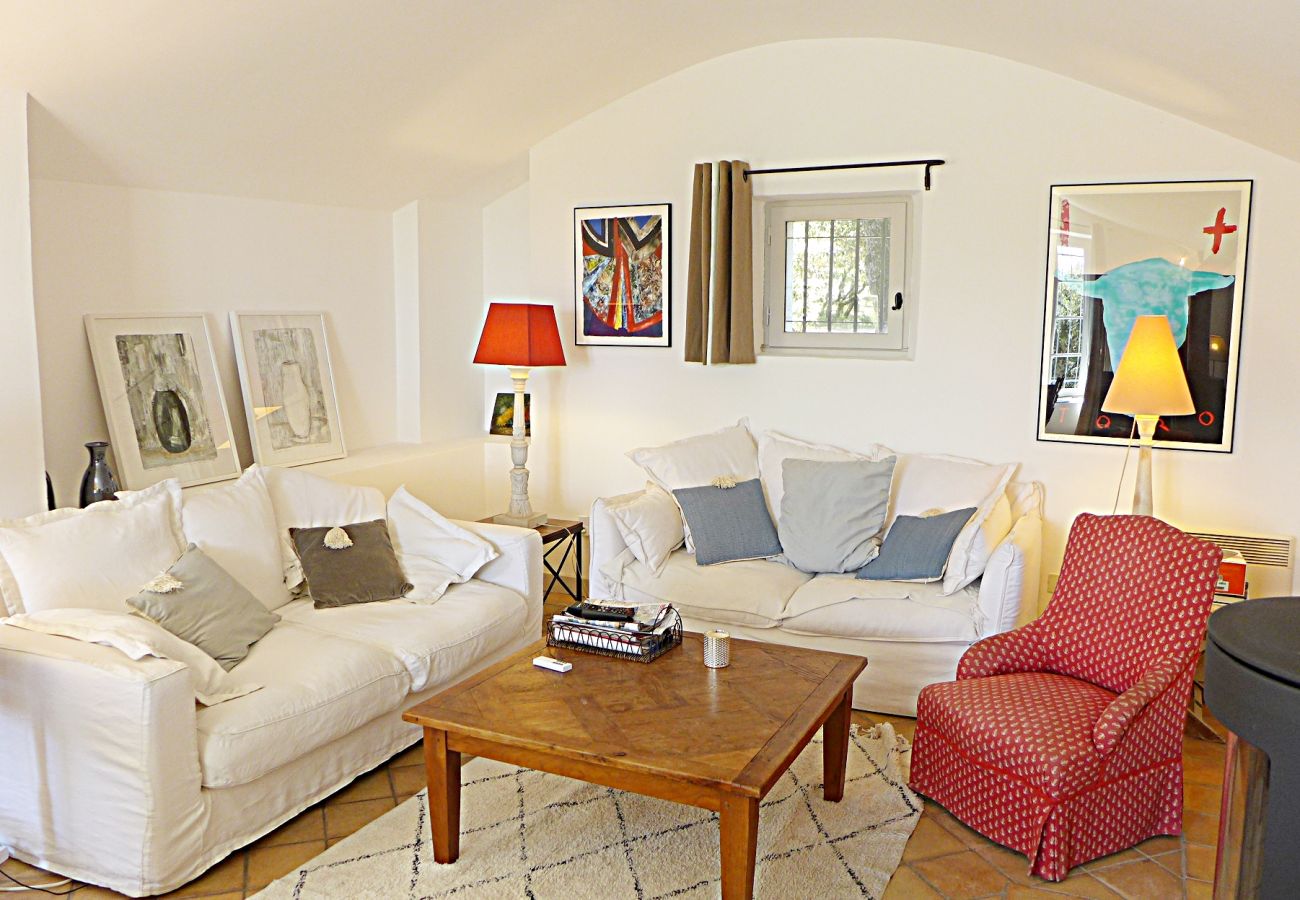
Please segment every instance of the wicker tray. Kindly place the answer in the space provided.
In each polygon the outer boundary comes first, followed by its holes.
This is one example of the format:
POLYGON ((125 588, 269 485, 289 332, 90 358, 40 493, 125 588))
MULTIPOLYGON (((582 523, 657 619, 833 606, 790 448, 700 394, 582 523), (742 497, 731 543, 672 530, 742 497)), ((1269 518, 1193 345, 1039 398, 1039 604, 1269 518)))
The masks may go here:
POLYGON ((645 663, 651 662, 673 647, 682 644, 682 627, 680 617, 675 610, 671 610, 672 624, 665 632, 645 634, 629 631, 614 632, 609 629, 570 623, 552 623, 547 638, 548 646, 562 647, 599 655, 633 660, 645 663))

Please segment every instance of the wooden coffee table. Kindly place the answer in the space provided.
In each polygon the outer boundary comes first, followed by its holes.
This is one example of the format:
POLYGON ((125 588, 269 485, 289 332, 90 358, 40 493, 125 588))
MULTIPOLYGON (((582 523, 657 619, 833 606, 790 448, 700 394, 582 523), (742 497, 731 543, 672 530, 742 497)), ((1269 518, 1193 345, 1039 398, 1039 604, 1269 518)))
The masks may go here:
POLYGON ((714 671, 703 666, 701 636, 687 633, 684 644, 648 664, 537 644, 409 709, 402 718, 423 727, 434 854, 437 863, 454 863, 459 854, 461 754, 470 754, 719 812, 722 897, 752 898, 760 802, 819 728, 823 728, 824 797, 839 802, 844 791, 853 681, 867 664, 862 657, 732 639, 730 667, 714 671), (545 654, 574 664, 567 675, 537 668, 530 660, 545 654))

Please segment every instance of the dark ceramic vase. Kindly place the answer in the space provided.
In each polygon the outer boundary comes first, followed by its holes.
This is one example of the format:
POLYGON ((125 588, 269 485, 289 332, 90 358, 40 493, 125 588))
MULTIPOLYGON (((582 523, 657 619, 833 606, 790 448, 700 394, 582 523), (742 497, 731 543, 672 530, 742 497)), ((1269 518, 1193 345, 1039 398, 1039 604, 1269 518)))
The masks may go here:
POLYGON ((179 454, 189 450, 192 444, 192 435, 190 422, 187 410, 177 391, 169 388, 155 391, 152 403, 152 416, 158 438, 163 449, 170 454, 179 454))
POLYGON ((109 443, 101 441, 94 441, 85 445, 91 457, 82 479, 79 498, 82 509, 97 501, 115 499, 119 486, 106 458, 109 443))

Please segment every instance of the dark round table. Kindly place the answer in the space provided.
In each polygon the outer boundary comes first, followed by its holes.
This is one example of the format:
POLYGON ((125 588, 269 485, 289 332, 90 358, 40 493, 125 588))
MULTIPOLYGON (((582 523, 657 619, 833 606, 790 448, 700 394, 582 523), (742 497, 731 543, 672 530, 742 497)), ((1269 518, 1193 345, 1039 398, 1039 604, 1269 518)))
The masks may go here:
POLYGON ((1216 874, 1216 894, 1268 898, 1292 898, 1300 895, 1300 597, 1285 597, 1245 601, 1224 607, 1210 616, 1205 657, 1205 701, 1215 716, 1231 730, 1216 874))

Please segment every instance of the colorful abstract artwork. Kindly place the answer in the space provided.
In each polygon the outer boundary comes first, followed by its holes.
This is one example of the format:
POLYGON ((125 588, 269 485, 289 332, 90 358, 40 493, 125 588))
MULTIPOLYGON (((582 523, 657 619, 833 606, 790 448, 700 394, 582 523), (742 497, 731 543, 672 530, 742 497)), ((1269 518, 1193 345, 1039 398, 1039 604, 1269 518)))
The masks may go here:
POLYGON ((575 302, 576 344, 583 345, 670 347, 671 335, 670 306, 670 203, 610 207, 592 207, 575 209, 575 302))
POLYGON ((1133 431, 1133 419, 1103 410, 1104 400, 1138 315, 1167 316, 1196 410, 1193 414, 1161 417, 1156 430, 1156 446, 1232 452, 1252 181, 1216 182, 1175 182, 1054 186, 1051 191, 1038 432, 1039 440, 1127 444, 1133 431))

